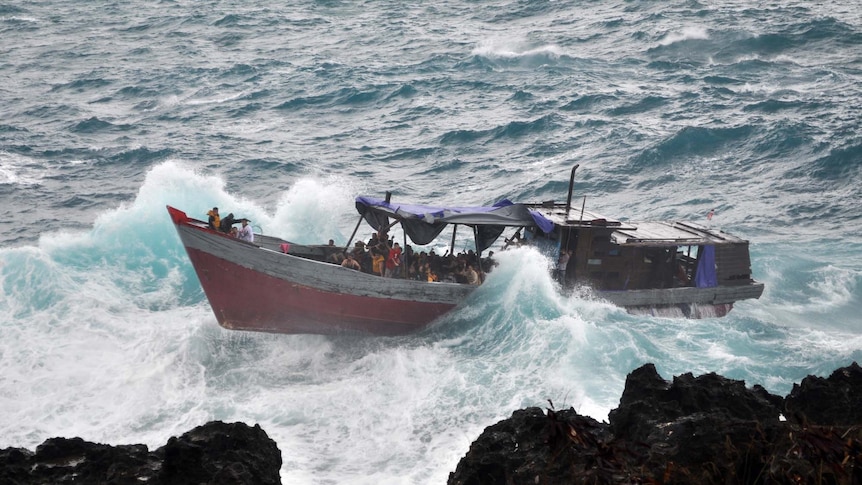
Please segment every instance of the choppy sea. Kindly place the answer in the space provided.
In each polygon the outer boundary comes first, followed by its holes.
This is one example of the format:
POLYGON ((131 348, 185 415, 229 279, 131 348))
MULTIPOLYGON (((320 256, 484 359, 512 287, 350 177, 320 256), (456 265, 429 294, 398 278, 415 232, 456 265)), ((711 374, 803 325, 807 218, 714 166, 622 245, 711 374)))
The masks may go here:
POLYGON ((570 407, 602 421, 618 404, 627 373, 650 361, 666 379, 685 372, 718 373, 785 396, 807 374, 824 376, 862 356, 862 9, 855 1, 464 1, 244 1, 0 2, 0 377, 0 447, 34 447, 49 437, 65 436, 112 444, 144 443, 153 448, 209 419, 261 424, 283 452, 282 480, 292 484, 442 484, 484 428, 527 406, 570 407), (750 240, 754 277, 767 285, 762 299, 740 302, 727 317, 696 320, 631 315, 604 302, 561 297, 546 272, 548 261, 526 249, 500 255, 500 267, 467 303, 419 335, 395 338, 292 336, 231 332, 218 326, 166 212, 167 203, 202 218, 212 205, 251 219, 254 229, 301 242, 346 241, 356 221, 353 197, 391 192, 398 201, 485 204, 505 197, 518 201, 565 200, 570 169, 579 163, 574 198, 592 210, 622 220, 679 219, 703 222, 713 208, 712 225, 750 240))

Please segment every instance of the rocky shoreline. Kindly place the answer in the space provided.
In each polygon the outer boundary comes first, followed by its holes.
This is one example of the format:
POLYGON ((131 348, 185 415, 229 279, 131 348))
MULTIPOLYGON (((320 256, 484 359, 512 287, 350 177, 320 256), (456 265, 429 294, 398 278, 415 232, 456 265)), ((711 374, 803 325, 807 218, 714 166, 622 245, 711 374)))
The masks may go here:
MULTIPOLYGON (((776 396, 757 385, 747 389, 743 381, 732 380, 713 373, 695 377, 689 373, 674 377, 671 382, 661 378, 651 363, 629 373, 619 407, 609 413, 609 423, 602 423, 573 411, 534 407, 515 411, 511 417, 485 429, 449 476, 448 485, 519 484, 616 484, 645 483, 666 484, 787 483, 862 484, 862 370, 856 362, 833 372, 828 378, 808 376, 785 397, 776 396)), ((145 445, 107 445, 88 442, 80 438, 50 438, 32 451, 18 447, 0 450, 0 483, 12 485, 83 484, 148 484, 152 485, 243 484, 267 485, 280 483, 281 454, 275 442, 258 426, 214 421, 168 440, 167 444, 151 452, 145 445)))
POLYGON ((784 398, 771 394, 758 385, 746 389, 744 381, 731 380, 713 373, 695 377, 689 373, 675 377, 669 382, 660 377, 651 363, 629 373, 619 407, 609 412, 609 425, 577 414, 573 409, 563 410, 532 408, 516 411, 511 417, 485 429, 449 477, 448 485, 515 484, 627 484, 635 483, 674 484, 862 484, 862 369, 855 363, 835 371, 826 379, 809 375, 784 398))
POLYGON ((280 484, 281 453, 273 440, 257 425, 251 427, 243 423, 226 423, 214 421, 195 428, 179 437, 170 438, 167 444, 151 452, 142 444, 113 446, 88 442, 80 438, 51 438, 39 445, 34 452, 20 448, 8 448, 0 451, 0 484, 11 485, 112 484, 186 485, 213 484, 226 485, 257 484, 263 485, 280 484))

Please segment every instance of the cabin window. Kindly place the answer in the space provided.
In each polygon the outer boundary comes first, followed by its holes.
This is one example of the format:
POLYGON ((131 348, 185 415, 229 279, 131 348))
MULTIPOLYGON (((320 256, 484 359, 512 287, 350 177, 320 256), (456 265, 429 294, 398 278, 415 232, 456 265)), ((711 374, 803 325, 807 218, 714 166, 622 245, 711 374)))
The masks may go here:
POLYGON ((620 256, 621 254, 621 252, 619 248, 615 248, 608 251, 608 256, 620 256))
POLYGON ((600 259, 588 259, 588 265, 600 265, 602 264, 602 260, 600 259))
POLYGON ((688 246, 678 246, 676 249, 678 259, 683 258, 687 259, 696 260, 698 255, 699 250, 699 246, 694 246, 690 245, 688 246))
POLYGON ((699 250, 698 246, 687 245, 689 246, 678 246, 676 249, 676 258, 677 266, 676 271, 679 278, 686 284, 694 277, 697 265, 699 250))

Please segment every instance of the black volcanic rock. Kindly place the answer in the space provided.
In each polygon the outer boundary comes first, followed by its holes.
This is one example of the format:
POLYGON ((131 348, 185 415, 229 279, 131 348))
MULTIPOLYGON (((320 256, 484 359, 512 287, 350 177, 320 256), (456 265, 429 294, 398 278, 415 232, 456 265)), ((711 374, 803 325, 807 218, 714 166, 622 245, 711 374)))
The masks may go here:
POLYGON ((826 379, 814 376, 807 376, 799 385, 795 384, 786 399, 786 410, 788 417, 811 424, 830 425, 859 425, 862 421, 862 369, 855 361, 852 365, 836 370, 826 379))
POLYGON ((609 413, 610 426, 616 439, 632 444, 644 443, 647 448, 643 464, 660 474, 668 462, 688 468, 710 462, 727 467, 726 457, 718 451, 723 449, 725 442, 744 443, 751 448, 750 453, 759 456, 771 452, 760 445, 770 447, 779 432, 781 408, 776 405, 782 398, 771 395, 761 388, 747 389, 743 381, 731 380, 712 373, 695 378, 690 372, 676 377, 669 383, 661 380, 652 364, 648 364, 629 374, 619 407, 609 413))
POLYGON ((556 412, 550 409, 547 415, 537 406, 515 412, 510 418, 487 428, 471 446, 467 456, 460 462, 456 471, 450 478, 449 483, 462 485, 534 483, 537 478, 542 483, 571 483, 575 476, 588 468, 596 442, 610 438, 607 428, 591 418, 578 415, 573 409, 556 412), (581 440, 588 440, 580 446, 568 444, 577 444, 581 440))
POLYGON ((206 483, 223 484, 252 484, 267 485, 280 483, 279 473, 282 463, 280 452, 276 445, 257 424, 252 429, 242 423, 227 424, 217 421, 194 429, 184 434, 179 438, 172 437, 165 446, 156 450, 156 454, 164 457, 159 477, 160 483, 174 485, 206 483))
POLYGON ((196 428, 178 438, 172 437, 166 445, 151 453, 145 445, 129 445, 113 446, 88 442, 80 438, 50 438, 37 447, 35 453, 22 448, 8 448, 0 451, 0 483, 11 485, 86 484, 147 484, 151 485, 218 484, 230 485, 253 484, 267 485, 280 483, 281 454, 276 445, 258 425, 250 427, 242 423, 227 424, 216 420, 196 428))
POLYGON ((628 375, 619 407, 609 413, 609 419, 615 436, 632 440, 646 440, 651 433, 660 432, 664 424, 686 417, 713 415, 720 419, 750 421, 757 421, 774 424, 779 422, 780 408, 775 405, 781 402, 781 398, 771 395, 761 388, 747 389, 744 382, 727 379, 714 373, 707 374, 696 378, 690 373, 677 376, 669 383, 660 378, 653 364, 647 364, 628 375))
POLYGON ((610 425, 579 416, 573 409, 561 411, 531 408, 513 413, 512 417, 485 429, 448 479, 449 485, 519 484, 562 484, 673 483, 677 484, 798 483, 862 484, 862 423, 859 418, 862 374, 856 362, 836 371, 828 380, 808 376, 786 399, 771 394, 758 385, 747 389, 744 382, 728 379, 713 373, 695 377, 688 372, 668 382, 660 377, 651 363, 629 373, 619 407, 609 412, 610 425), (787 409, 805 417, 802 423, 781 419, 786 402, 787 409))

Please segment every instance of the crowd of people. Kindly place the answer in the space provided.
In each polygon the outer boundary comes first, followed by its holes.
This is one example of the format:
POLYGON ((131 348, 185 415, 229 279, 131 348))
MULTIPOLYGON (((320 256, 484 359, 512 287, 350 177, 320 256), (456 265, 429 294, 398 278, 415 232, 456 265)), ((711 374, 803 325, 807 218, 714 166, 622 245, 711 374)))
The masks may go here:
MULTIPOLYGON (((407 279, 432 282, 453 282, 465 284, 479 285, 483 282, 486 274, 492 271, 496 263, 493 259, 494 251, 489 251, 487 257, 480 258, 472 249, 455 254, 451 254, 448 249, 443 255, 438 255, 434 249, 415 253, 409 244, 403 248, 383 231, 373 233, 367 242, 357 241, 350 251, 335 249, 334 241, 330 239, 328 244, 331 248, 329 262, 351 269, 383 277, 407 279)), ((247 218, 235 218, 232 213, 222 218, 217 207, 207 212, 209 229, 225 233, 244 241, 254 242, 254 234, 247 218), (234 227, 237 223, 241 224, 240 228, 234 227)))
POLYGON ((218 207, 213 207, 208 213, 208 227, 213 230, 226 233, 238 239, 249 242, 254 242, 254 234, 252 229, 249 225, 249 220, 245 218, 235 218, 232 212, 223 218, 220 217, 218 207), (238 223, 242 224, 239 229, 233 225, 238 223))
MULTIPOLYGON (((384 231, 373 233, 367 242, 357 241, 351 250, 345 252, 334 251, 330 257, 330 262, 355 270, 384 277, 407 279, 432 282, 441 281, 478 285, 484 281, 485 275, 491 271, 495 265, 493 258, 493 251, 489 252, 487 257, 480 259, 472 249, 455 255, 447 251, 441 256, 433 249, 416 253, 409 244, 402 248, 400 244, 389 238, 384 231)), ((334 242, 330 240, 329 245, 334 247, 334 242)))

